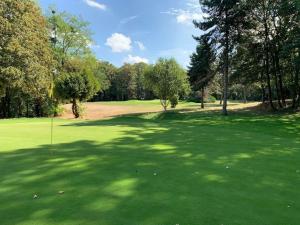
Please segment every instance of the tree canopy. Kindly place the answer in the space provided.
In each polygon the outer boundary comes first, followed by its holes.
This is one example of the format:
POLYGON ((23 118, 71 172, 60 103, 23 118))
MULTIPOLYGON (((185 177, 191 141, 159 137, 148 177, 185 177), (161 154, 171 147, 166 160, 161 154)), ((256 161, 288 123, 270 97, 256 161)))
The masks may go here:
POLYGON ((54 61, 49 39, 46 21, 37 5, 31 1, 5 0, 0 2, 0 81, 1 95, 0 104, 1 108, 0 116, 5 117, 28 115, 34 114, 38 116, 43 115, 43 108, 47 107, 47 100, 54 68, 54 61))
POLYGON ((158 96, 165 111, 166 110, 171 100, 174 96, 182 94, 184 95, 188 93, 189 89, 189 85, 187 75, 185 70, 177 63, 175 59, 166 59, 160 58, 157 62, 153 67, 148 69, 145 75, 146 82, 149 88, 153 91, 156 96, 158 96))

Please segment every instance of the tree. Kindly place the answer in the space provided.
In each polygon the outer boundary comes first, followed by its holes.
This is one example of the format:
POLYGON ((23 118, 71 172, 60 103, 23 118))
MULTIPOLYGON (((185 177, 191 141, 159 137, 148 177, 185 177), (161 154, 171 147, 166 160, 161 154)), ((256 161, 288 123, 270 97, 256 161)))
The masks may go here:
POLYGON ((65 65, 65 72, 63 72, 56 82, 55 89, 56 96, 63 100, 71 100, 72 104, 72 111, 76 119, 81 116, 81 112, 79 108, 79 104, 78 103, 84 100, 87 100, 93 97, 99 90, 100 86, 94 75, 92 70, 90 67, 86 67, 82 59, 75 59, 77 60, 68 61, 68 64, 65 65))
POLYGON ((240 37, 233 52, 232 56, 233 60, 232 67, 233 74, 231 80, 249 87, 252 85, 261 84, 262 101, 268 100, 270 106, 274 111, 288 106, 287 98, 293 98, 293 107, 296 107, 297 95, 299 84, 298 74, 295 65, 297 65, 297 52, 299 48, 299 9, 297 8, 296 1, 274 0, 256 0, 245 2, 247 10, 247 20, 252 25, 248 29, 242 30, 240 37), (277 100, 277 105, 274 101, 277 100))
POLYGON ((90 46, 92 43, 91 33, 89 29, 89 23, 81 19, 80 17, 63 12, 55 13, 57 12, 52 8, 52 14, 48 16, 49 29, 55 28, 54 32, 52 36, 56 35, 57 37, 55 40, 55 51, 57 60, 60 62, 60 66, 63 67, 65 63, 68 59, 72 57, 76 57, 85 55, 89 55, 91 53, 90 46))
POLYGON ((116 89, 117 99, 123 101, 125 101, 131 99, 136 99, 136 88, 137 90, 136 78, 137 74, 135 69, 133 65, 125 63, 121 68, 120 67, 116 75, 116 89))
POLYGON ((136 85, 136 98, 140 100, 146 99, 147 91, 145 87, 145 80, 144 76, 145 72, 147 69, 148 65, 146 63, 140 62, 142 63, 137 63, 133 65, 134 69, 136 73, 135 81, 136 85))
POLYGON ((31 110, 35 111, 35 115, 41 116, 45 113, 41 110, 47 102, 53 71, 54 61, 50 45, 46 21, 42 15, 41 11, 35 3, 31 1, 7 0, 0 1, 0 84, 1 92, 0 107, 1 109, 0 116, 4 117, 23 116, 25 111, 25 115, 28 116, 31 110), (34 102, 34 106, 30 107, 30 101, 34 102))
POLYGON ((112 100, 116 100, 116 86, 115 77, 117 73, 117 69, 115 66, 108 62, 104 61, 98 61, 97 64, 96 74, 95 75, 97 79, 101 85, 101 89, 93 99, 93 101, 98 101, 107 100, 111 101, 112 100))
POLYGON ((196 52, 192 54, 189 69, 188 71, 189 79, 195 91, 201 90, 202 95, 201 102, 201 108, 204 108, 204 95, 205 89, 212 80, 214 77, 214 72, 212 67, 215 60, 215 55, 214 51, 213 44, 210 42, 208 37, 204 35, 200 38, 198 38, 199 44, 196 49, 196 52))
POLYGON ((152 90, 157 97, 159 97, 161 104, 166 112, 170 100, 175 96, 181 94, 185 94, 189 91, 189 87, 188 78, 185 70, 177 63, 175 59, 166 59, 160 58, 157 62, 153 67, 149 67, 145 74, 145 78, 147 86, 152 90))
POLYGON ((222 51, 224 63, 224 82, 223 89, 224 87, 223 96, 223 114, 227 116, 227 100, 228 94, 229 72, 230 63, 229 58, 230 54, 233 49, 234 45, 238 39, 240 32, 243 27, 244 23, 245 12, 243 8, 242 0, 200 0, 200 3, 203 7, 203 11, 208 15, 203 22, 198 22, 194 21, 195 26, 207 32, 207 36, 218 43, 222 51))

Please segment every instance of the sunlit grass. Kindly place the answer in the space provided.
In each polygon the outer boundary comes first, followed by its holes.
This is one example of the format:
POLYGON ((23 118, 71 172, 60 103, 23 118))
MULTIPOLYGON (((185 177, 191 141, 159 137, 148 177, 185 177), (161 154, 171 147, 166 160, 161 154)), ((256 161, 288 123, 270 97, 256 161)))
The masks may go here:
POLYGON ((53 225, 95 225, 173 225, 177 224, 196 225, 259 225, 263 224, 278 225, 288 224, 295 225, 300 221, 300 136, 300 115, 256 115, 246 112, 234 112, 228 117, 221 116, 219 112, 201 112, 192 110, 184 112, 155 113, 137 116, 129 116, 99 121, 77 121, 55 119, 54 134, 54 145, 50 147, 50 119, 20 119, 0 121, 0 203, 0 224, 9 225, 53 225), (36 194, 38 198, 32 198, 36 194))

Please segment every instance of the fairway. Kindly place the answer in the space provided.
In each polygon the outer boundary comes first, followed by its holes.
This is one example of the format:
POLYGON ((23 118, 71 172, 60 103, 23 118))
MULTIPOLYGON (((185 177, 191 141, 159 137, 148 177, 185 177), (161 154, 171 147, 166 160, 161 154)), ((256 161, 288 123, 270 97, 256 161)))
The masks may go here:
POLYGON ((1 146, 0 151, 0 225, 84 225, 209 225, 297 225, 300 220, 300 115, 258 115, 248 112, 236 111, 226 118, 215 112, 191 112, 187 111, 126 116, 101 120, 78 121, 55 119, 54 136, 54 145, 50 147, 50 119, 16 119, 0 121, 1 146))

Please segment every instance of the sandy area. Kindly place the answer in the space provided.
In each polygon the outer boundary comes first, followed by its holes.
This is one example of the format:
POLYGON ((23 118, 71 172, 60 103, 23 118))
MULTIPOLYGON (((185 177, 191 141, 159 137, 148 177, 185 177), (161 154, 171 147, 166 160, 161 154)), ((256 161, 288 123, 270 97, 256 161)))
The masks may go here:
MULTIPOLYGON (((156 107, 152 107, 146 106, 145 107, 139 106, 131 106, 113 105, 109 105, 98 103, 86 103, 84 104, 85 110, 83 118, 84 119, 92 120, 99 119, 108 118, 122 115, 131 114, 143 113, 150 112, 158 112, 162 110, 160 106, 156 107)), ((64 110, 64 114, 59 118, 70 119, 74 118, 71 108, 71 104, 67 104, 63 106, 64 110)))
MULTIPOLYGON (((93 120, 108 118, 122 115, 135 114, 151 112, 158 112, 162 111, 162 107, 158 104, 154 106, 145 104, 146 105, 118 105, 98 102, 96 103, 84 103, 85 111, 84 115, 82 119, 93 120)), ((204 111, 221 110, 221 106, 218 104, 206 104, 206 109, 200 109, 200 106, 191 106, 187 107, 178 105, 180 106, 178 108, 184 111, 187 110, 186 112, 199 111, 204 111)), ((259 102, 253 102, 245 104, 239 103, 240 104, 234 103, 228 105, 228 110, 232 110, 249 109, 258 106, 259 102)), ((59 118, 69 119, 73 119, 74 117, 71 110, 71 104, 67 104, 63 106, 64 108, 64 114, 59 118)))

